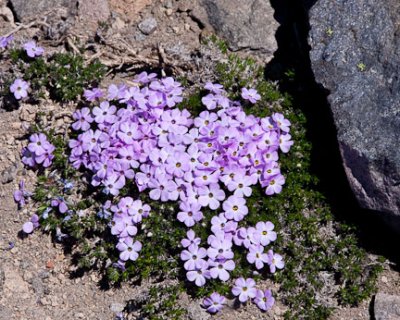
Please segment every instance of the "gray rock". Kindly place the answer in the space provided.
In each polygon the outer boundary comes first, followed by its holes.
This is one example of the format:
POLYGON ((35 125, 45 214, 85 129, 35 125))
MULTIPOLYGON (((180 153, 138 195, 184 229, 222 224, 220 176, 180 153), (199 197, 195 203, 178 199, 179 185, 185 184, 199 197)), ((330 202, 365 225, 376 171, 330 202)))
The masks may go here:
POLYGON ((275 36, 276 31, 278 27, 278 23, 274 18, 274 11, 269 1, 261 0, 252 0, 248 1, 236 0, 200 0, 200 6, 194 7, 191 15, 202 24, 206 26, 211 26, 218 35, 226 40, 231 50, 249 49, 262 51, 271 55, 276 51, 277 47, 275 36))
POLYGON ((400 319, 400 297, 381 293, 379 293, 375 296, 374 309, 374 315, 375 320, 391 320, 400 319))
POLYGON ((18 167, 16 164, 13 164, 1 172, 0 177, 0 183, 5 184, 12 182, 15 178, 17 173, 18 167))
POLYGON ((379 2, 372 0, 319 0, 310 11, 310 29, 309 42, 312 48, 310 55, 312 67, 316 81, 330 91, 328 98, 336 126, 338 140, 346 173, 352 189, 360 204, 364 208, 400 215, 400 76, 400 2, 396 0, 387 0, 379 2))
POLYGON ((84 23, 85 27, 93 31, 97 29, 99 22, 103 22, 107 21, 111 14, 109 5, 108 0, 78 0, 78 12, 77 12, 80 22, 84 23))
POLYGON ((191 320, 206 320, 211 319, 211 318, 210 314, 207 313, 204 308, 201 307, 201 301, 199 300, 195 301, 193 301, 188 305, 186 309, 188 318, 191 320))
POLYGON ((111 303, 110 308, 111 311, 115 313, 117 313, 121 312, 125 309, 125 305, 121 303, 111 303))
POLYGON ((141 32, 146 35, 150 35, 151 34, 156 30, 157 26, 157 22, 155 18, 151 17, 145 19, 138 24, 138 27, 141 32))
POLYGON ((64 18, 68 16, 68 12, 73 8, 77 1, 65 0, 10 0, 10 3, 18 21, 25 22, 30 21, 39 17, 44 17, 45 14, 51 11, 53 12, 57 10, 64 9, 64 18))

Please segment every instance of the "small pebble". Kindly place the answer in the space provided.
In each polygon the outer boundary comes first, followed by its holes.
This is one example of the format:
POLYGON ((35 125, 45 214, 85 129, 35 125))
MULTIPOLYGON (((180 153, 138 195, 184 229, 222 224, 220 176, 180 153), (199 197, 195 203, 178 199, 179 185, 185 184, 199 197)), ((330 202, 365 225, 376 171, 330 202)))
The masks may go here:
POLYGON ((49 269, 53 269, 55 265, 54 262, 55 261, 49 260, 46 262, 46 268, 49 269))
POLYGON ((146 18, 146 19, 139 23, 138 27, 141 32, 146 35, 150 35, 151 34, 156 30, 157 26, 157 22, 155 18, 151 17, 150 18, 146 18))

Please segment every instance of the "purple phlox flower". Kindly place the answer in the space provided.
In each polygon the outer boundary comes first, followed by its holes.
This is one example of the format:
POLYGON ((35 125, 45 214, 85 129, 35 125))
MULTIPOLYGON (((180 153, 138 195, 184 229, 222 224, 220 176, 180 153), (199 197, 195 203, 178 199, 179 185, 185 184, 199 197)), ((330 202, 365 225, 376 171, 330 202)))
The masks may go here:
POLYGON ((142 218, 145 218, 149 216, 150 210, 150 206, 146 204, 143 204, 141 200, 134 200, 132 204, 130 211, 129 209, 129 213, 132 217, 132 221, 135 223, 138 223, 142 221, 142 218))
POLYGON ((269 250, 267 254, 268 254, 268 262, 271 274, 276 272, 276 269, 282 269, 284 268, 284 264, 283 257, 280 255, 273 252, 273 250, 269 250))
POLYGON ((74 183, 72 181, 64 179, 62 179, 60 180, 63 185, 63 189, 65 193, 66 192, 74 188, 74 183))
POLYGON ((193 244, 198 245, 196 246, 200 245, 201 239, 198 237, 196 237, 195 233, 191 228, 189 231, 188 229, 186 236, 188 237, 181 240, 181 245, 185 248, 186 248, 193 244))
POLYGON ((222 108, 225 109, 229 108, 231 103, 231 101, 225 96, 221 94, 218 94, 216 97, 217 101, 217 105, 222 108))
POLYGON ((224 200, 223 206, 224 214, 227 219, 232 219, 236 221, 241 221, 248 213, 248 209, 246 205, 246 201, 244 198, 233 195, 232 194, 225 202, 224 200))
POLYGON ((99 107, 95 107, 92 111, 92 113, 94 117, 94 121, 100 124, 104 123, 105 122, 110 123, 114 123, 116 119, 115 113, 117 109, 114 105, 110 105, 109 101, 104 101, 100 103, 99 107))
POLYGON ((149 165, 143 164, 139 167, 141 171, 136 173, 135 177, 135 181, 140 192, 146 189, 148 184, 151 179, 153 179, 155 169, 149 165))
POLYGON ((6 48, 13 39, 13 35, 10 35, 6 37, 0 37, 0 48, 6 48))
POLYGON ((196 265, 195 269, 187 272, 187 279, 192 282, 195 282, 196 286, 200 286, 199 287, 203 286, 206 282, 206 278, 209 278, 208 263, 204 260, 199 260, 197 264, 196 265))
POLYGON ((258 232, 260 236, 260 243, 262 246, 266 246, 277 239, 277 235, 275 231, 273 231, 274 228, 274 224, 268 221, 269 222, 258 222, 256 225, 256 229, 258 232))
POLYGON ((240 232, 242 237, 243 235, 244 237, 243 246, 247 248, 248 250, 251 245, 259 245, 260 243, 260 235, 258 231, 254 227, 250 227, 244 230, 242 228, 240 232))
POLYGON ((232 250, 232 242, 226 239, 220 240, 222 239, 216 239, 210 242, 210 248, 207 249, 207 254, 209 258, 214 259, 233 259, 234 255, 233 251, 232 250))
POLYGON ((210 83, 212 82, 207 82, 204 87, 206 89, 215 94, 220 94, 224 92, 226 92, 221 84, 214 83, 216 84, 210 83))
POLYGON ((201 101, 202 101, 203 105, 205 105, 208 110, 212 110, 216 109, 218 100, 216 96, 213 94, 209 94, 205 96, 204 96, 201 101))
POLYGON ((47 219, 49 214, 52 209, 51 207, 47 207, 43 212, 41 215, 42 219, 47 219))
POLYGON ((222 201, 225 199, 225 195, 224 191, 220 188, 218 184, 211 184, 208 186, 204 186, 200 188, 199 189, 199 203, 203 206, 209 206, 211 210, 216 210, 220 205, 220 201, 222 201))
POLYGON ((255 265, 257 269, 261 269, 264 267, 264 263, 268 263, 269 261, 268 255, 264 252, 264 247, 260 245, 250 245, 249 250, 249 252, 246 257, 248 262, 255 265))
POLYGON ((272 120, 276 123, 279 129, 286 133, 289 132, 291 124, 289 120, 285 119, 283 115, 279 113, 274 113, 272 116, 272 120))
POLYGON ((244 245, 244 241, 246 240, 247 234, 247 229, 243 227, 239 228, 238 228, 233 236, 233 239, 232 239, 235 245, 240 246, 244 245))
POLYGON ((13 241, 9 241, 8 244, 8 248, 6 249, 10 250, 15 247, 15 243, 13 241))
MULTIPOLYGON (((213 154, 201 153, 200 153, 198 157, 198 164, 196 168, 197 169, 202 171, 206 171, 205 173, 209 175, 211 172, 217 169, 217 164, 214 160, 214 158, 213 154)), ((195 171, 195 175, 199 175, 201 174, 197 174, 195 171)))
POLYGON ((266 185, 266 189, 265 193, 268 195, 277 194, 281 192, 282 190, 282 185, 284 185, 285 181, 285 179, 283 175, 279 174, 275 176, 270 178, 269 180, 263 181, 262 182, 262 186, 265 187, 266 185))
POLYGON ((256 90, 252 88, 248 89, 246 88, 242 88, 241 93, 242 98, 249 101, 254 104, 259 100, 261 99, 261 97, 256 90))
POLYGON ((182 211, 178 213, 177 218, 179 221, 185 223, 186 227, 191 227, 193 226, 203 218, 203 213, 199 210, 201 209, 201 205, 193 203, 194 204, 190 204, 183 202, 180 205, 180 210, 183 210, 182 211))
POLYGON ((45 153, 48 148, 52 145, 48 142, 47 137, 42 133, 38 133, 40 134, 33 134, 29 137, 30 142, 27 147, 29 151, 35 154, 35 156, 39 156, 45 153))
POLYGON ((159 200, 159 199, 163 202, 170 200, 177 200, 179 196, 179 192, 178 192, 176 183, 172 180, 168 179, 167 175, 163 174, 159 174, 156 178, 151 179, 148 183, 148 188, 152 189, 149 194, 150 198, 153 200, 159 200))
POLYGON ((275 299, 273 298, 271 290, 265 290, 264 292, 261 290, 257 290, 256 296, 253 301, 257 305, 259 309, 263 311, 267 311, 271 309, 275 302, 275 299))
POLYGON ((184 173, 190 170, 191 168, 190 163, 190 159, 189 155, 185 152, 175 152, 174 154, 170 156, 167 160, 166 171, 174 176, 179 177, 183 177, 184 173))
POLYGON ((53 151, 54 153, 55 148, 53 145, 49 144, 45 150, 46 151, 42 154, 35 157, 35 161, 39 164, 40 164, 45 168, 51 166, 52 162, 52 161, 54 158, 53 151))
POLYGON ((83 95, 87 101, 95 101, 95 100, 100 98, 103 97, 104 94, 102 90, 98 88, 93 88, 92 90, 88 89, 85 89, 83 95))
POLYGON ((15 191, 13 195, 14 197, 15 202, 18 203, 18 204, 20 208, 24 206, 26 202, 25 200, 31 196, 31 193, 26 191, 25 188, 25 184, 23 180, 21 180, 19 184, 19 189, 15 191))
POLYGON ((22 229, 24 233, 29 234, 33 232, 33 230, 39 227, 39 217, 35 214, 34 213, 31 217, 30 221, 26 222, 23 226, 22 229))
POLYGON ((207 255, 207 252, 205 248, 199 247, 195 244, 193 244, 189 246, 187 250, 183 250, 180 256, 182 261, 186 261, 184 264, 184 268, 187 270, 194 270, 199 266, 200 266, 201 261, 204 261, 204 259, 207 255))
POLYGON ((23 46, 26 52, 29 57, 33 58, 37 56, 41 56, 44 52, 44 49, 41 47, 37 46, 36 42, 34 41, 30 41, 26 43, 23 46))
POLYGON ((56 227, 56 237, 57 241, 61 242, 64 240, 62 239, 68 238, 68 234, 63 233, 60 228, 61 227, 56 227))
POLYGON ((227 186, 228 190, 232 192, 233 190, 233 195, 237 197, 250 197, 253 190, 252 191, 251 187, 254 183, 254 179, 252 176, 244 175, 245 176, 239 175, 235 175, 235 176, 232 180, 227 186))
POLYGON ((139 162, 137 158, 137 154, 134 147, 135 143, 134 141, 133 144, 128 146, 126 146, 119 148, 118 152, 119 156, 119 160, 123 163, 127 164, 132 168, 137 169, 139 166, 139 162))
POLYGON ((149 95, 148 102, 149 106, 153 108, 164 108, 166 105, 166 97, 164 93, 157 91, 151 91, 149 95))
POLYGON ((235 264, 233 260, 219 259, 215 260, 210 260, 208 261, 210 269, 210 277, 215 279, 218 278, 222 281, 226 281, 228 280, 230 276, 228 271, 231 271, 235 269, 235 264))
POLYGON ((263 170, 262 174, 260 178, 261 183, 262 187, 265 182, 267 186, 268 185, 268 181, 274 177, 281 173, 280 170, 278 163, 274 161, 269 161, 271 162, 267 162, 263 169, 263 170))
POLYGON ((114 267, 122 271, 125 271, 126 269, 125 265, 126 263, 126 262, 121 260, 120 258, 117 262, 112 264, 113 266, 114 267))
POLYGON ((274 147, 276 148, 279 144, 279 139, 278 134, 276 131, 272 131, 270 130, 266 132, 265 132, 261 139, 257 141, 257 147, 261 150, 266 150, 267 148, 274 147))
POLYGON ((72 128, 75 130, 81 130, 86 131, 90 129, 90 125, 93 121, 93 119, 90 113, 90 109, 86 107, 83 108, 79 110, 76 110, 73 114, 73 119, 77 121, 72 124, 72 128))
POLYGON ((117 235, 121 238, 130 237, 134 237, 137 233, 138 230, 130 216, 126 214, 115 213, 115 214, 112 221, 111 222, 111 233, 115 235, 117 235))
POLYGON ((243 277, 236 279, 234 287, 232 289, 232 293, 239 298, 239 301, 243 303, 247 301, 249 298, 252 299, 256 297, 257 290, 255 287, 256 283, 255 282, 252 278, 247 278, 246 281, 243 277))
POLYGON ((110 176, 106 178, 103 182, 103 184, 105 187, 103 191, 106 194, 111 194, 115 196, 119 194, 119 190, 123 188, 125 185, 126 181, 124 176, 119 176, 115 174, 111 174, 110 176))
POLYGON ((66 213, 68 211, 68 207, 63 198, 59 197, 60 198, 54 199, 51 202, 51 206, 54 207, 58 207, 59 212, 62 213, 66 213))
POLYGON ((148 73, 144 71, 137 75, 135 76, 134 81, 143 84, 147 84, 154 80, 157 76, 157 74, 156 73, 152 73, 148 74, 148 73))
POLYGON ((217 216, 214 216, 211 220, 211 231, 216 234, 217 233, 221 231, 224 231, 227 223, 228 221, 224 214, 225 213, 221 213, 217 216))
POLYGON ((137 260, 139 256, 138 252, 142 249, 142 244, 138 241, 134 242, 133 238, 129 237, 119 241, 116 247, 120 252, 119 258, 123 261, 127 261, 129 260, 133 261, 137 260))
POLYGON ((30 86, 29 83, 21 79, 16 79, 10 87, 11 94, 12 93, 13 93, 16 99, 19 100, 27 97, 30 86))
POLYGON ((220 311, 225 303, 226 298, 218 293, 216 292, 214 292, 208 297, 203 300, 203 307, 207 309, 207 312, 214 314, 220 311))
POLYGON ((152 149, 149 155, 149 160, 151 161, 152 165, 158 167, 164 165, 167 160, 169 156, 169 154, 166 148, 162 148, 162 149, 152 149))
POLYGON ((178 87, 176 87, 174 88, 169 90, 166 94, 166 102, 168 106, 168 107, 172 108, 173 107, 177 104, 183 101, 183 99, 182 95, 183 91, 182 88, 178 87))
POLYGON ((284 135, 280 135, 279 140, 279 146, 281 151, 285 153, 289 152, 289 151, 291 147, 294 143, 291 139, 291 135, 289 134, 282 134, 284 135))
POLYGON ((209 125, 216 122, 218 118, 217 114, 213 113, 215 112, 204 111, 202 112, 201 112, 199 116, 194 119, 194 125, 199 128, 201 128, 209 125))
MULTIPOLYGON (((194 173, 195 177, 194 182, 194 184, 198 187, 206 186, 212 184, 218 184, 219 176, 220 175, 218 171, 213 172, 205 170, 195 170, 194 173)), ((202 166, 201 162, 200 164, 199 162, 198 167, 202 166)))

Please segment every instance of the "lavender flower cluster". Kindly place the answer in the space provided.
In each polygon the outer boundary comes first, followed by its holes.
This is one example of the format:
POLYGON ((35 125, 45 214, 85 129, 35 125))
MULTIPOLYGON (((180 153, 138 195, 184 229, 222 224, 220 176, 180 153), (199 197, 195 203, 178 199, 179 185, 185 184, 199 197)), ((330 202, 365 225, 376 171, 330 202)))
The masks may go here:
POLYGON ((129 260, 134 261, 139 257, 138 253, 141 249, 142 245, 139 241, 135 241, 134 238, 138 231, 137 225, 142 222, 142 219, 148 217, 150 212, 150 206, 146 204, 143 204, 141 200, 134 200, 130 197, 125 197, 120 199, 117 205, 111 206, 111 210, 113 213, 113 217, 111 223, 111 233, 118 237, 119 241, 116 247, 120 252, 118 264, 117 265, 123 268, 125 264, 125 262, 129 260))
MULTIPOLYGON (((250 298, 258 306, 261 311, 267 311, 272 308, 276 300, 273 298, 271 290, 265 290, 265 291, 255 288, 255 282, 253 279, 249 278, 245 280, 244 278, 240 278, 235 281, 235 285, 232 290, 235 296, 239 296, 239 301, 246 302, 250 298)), ((210 313, 214 314, 220 311, 223 307, 226 302, 226 298, 218 293, 214 292, 208 297, 203 300, 203 307, 210 313)))
MULTIPOLYGON (((261 119, 243 112, 240 101, 231 101, 220 84, 207 83, 204 88, 210 92, 201 100, 206 109, 197 117, 193 118, 188 110, 175 108, 177 104, 183 101, 181 85, 172 78, 156 79, 156 75, 143 72, 135 78, 138 86, 110 85, 106 92, 98 88, 85 91, 84 97, 97 105, 93 108, 84 107, 73 114, 74 122, 71 128, 81 132, 76 139, 71 139, 69 143, 71 150, 70 161, 76 169, 83 167, 93 172, 91 185, 102 187, 104 193, 118 196, 122 187, 133 181, 140 192, 147 191, 151 199, 163 201, 178 201, 180 210, 176 218, 188 227, 192 227, 203 219, 202 207, 218 210, 221 206, 223 211, 212 218, 211 235, 207 239, 208 249, 200 247, 200 241, 190 229, 182 242, 183 250, 181 254, 188 280, 202 287, 208 279, 219 279, 226 282, 230 277, 229 272, 235 268, 233 245, 245 247, 248 251, 247 260, 259 270, 268 264, 271 274, 285 266, 282 257, 271 250, 265 251, 265 247, 275 240, 277 235, 271 222, 259 222, 253 227, 238 227, 248 213, 246 198, 252 194, 252 186, 259 182, 268 196, 281 192, 285 179, 280 171, 278 151, 288 152, 293 143, 289 134, 290 122, 280 113, 261 119)), ((123 269, 126 262, 136 260, 143 244, 133 239, 138 231, 137 225, 149 215, 150 207, 139 200, 124 196, 116 205, 107 204, 102 211, 112 210, 111 232, 119 238, 116 248, 120 251, 118 265, 123 269)), ((260 97, 256 90, 243 88, 242 98, 256 104, 260 97)), ((259 298, 251 294, 245 296, 264 301, 267 293, 258 293, 259 298)), ((236 288, 232 292, 243 302, 247 300, 236 288)))
POLYGON ((23 148, 22 153, 22 162, 26 165, 30 167, 37 167, 35 166, 40 165, 45 168, 50 167, 54 158, 53 153, 55 149, 54 145, 53 145, 48 141, 46 136, 42 133, 37 134, 32 134, 29 139, 30 142, 27 147, 23 148))

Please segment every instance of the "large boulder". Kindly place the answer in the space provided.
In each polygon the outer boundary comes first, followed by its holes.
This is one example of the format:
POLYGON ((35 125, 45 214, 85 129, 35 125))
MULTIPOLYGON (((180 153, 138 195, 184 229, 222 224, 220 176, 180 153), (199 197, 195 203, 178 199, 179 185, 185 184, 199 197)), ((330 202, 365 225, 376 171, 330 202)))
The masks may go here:
POLYGON ((45 15, 52 13, 56 11, 62 11, 61 16, 66 17, 70 11, 74 9, 74 5, 76 5, 76 1, 64 0, 10 0, 10 3, 18 21, 22 22, 26 22, 37 19, 44 18, 45 15))
POLYGON ((48 31, 50 37, 64 33, 69 29, 73 27, 81 33, 92 33, 97 30, 99 22, 107 21, 111 13, 110 10, 108 0, 22 0, 9 0, 12 9, 18 21, 25 23, 35 20, 45 20, 49 26, 48 31))
POLYGON ((400 2, 396 0, 319 0, 310 10, 310 26, 309 43, 311 47, 310 58, 316 81, 331 92, 328 97, 337 131, 337 136, 345 170, 352 189, 360 204, 364 208, 400 215, 400 63, 400 2))
POLYGON ((198 0, 200 4, 193 6, 192 16, 206 26, 210 26, 218 35, 226 40, 231 50, 235 51, 244 49, 257 50, 272 57, 277 48, 275 33, 279 26, 278 22, 274 18, 274 10, 271 6, 269 0, 251 0, 247 1, 239 0, 198 0))

